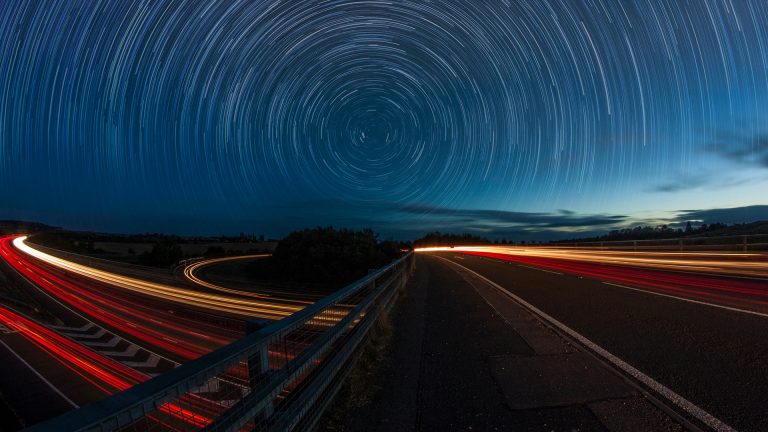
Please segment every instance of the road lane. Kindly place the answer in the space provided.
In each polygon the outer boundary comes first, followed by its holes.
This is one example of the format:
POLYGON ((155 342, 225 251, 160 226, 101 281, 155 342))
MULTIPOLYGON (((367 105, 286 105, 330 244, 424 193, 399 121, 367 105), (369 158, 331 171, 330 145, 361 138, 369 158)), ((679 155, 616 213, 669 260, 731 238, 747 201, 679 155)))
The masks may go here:
POLYGON ((487 257, 441 253, 441 255, 477 272, 527 301, 608 350, 612 353, 737 429, 748 431, 768 430, 764 396, 768 391, 768 318, 703 305, 607 285, 598 280, 565 273, 559 274, 487 257))
MULTIPOLYGON (((560 257, 550 256, 543 257, 539 254, 525 255, 526 249, 516 250, 496 246, 481 248, 474 247, 458 248, 453 252, 511 261, 517 264, 557 274, 568 273, 598 279, 621 286, 640 287, 644 290, 658 293, 731 308, 751 311, 759 314, 768 315, 768 278, 727 276, 720 273, 692 273, 683 271, 680 267, 672 271, 669 264, 679 260, 672 254, 660 258, 655 254, 650 254, 651 258, 643 259, 644 265, 636 266, 626 263, 622 264, 603 262, 599 251, 580 251, 579 259, 574 258, 572 253, 560 257), (649 262, 659 262, 659 269, 648 267, 649 262)), ((717 269, 731 266, 735 269, 740 268, 738 259, 729 261, 718 261, 717 269)), ((765 255, 759 255, 763 267, 768 268, 765 255)))
POLYGON ((41 261, 62 271, 81 276, 110 286, 114 289, 119 289, 159 300, 186 305, 196 308, 202 308, 220 313, 234 315, 246 318, 258 317, 269 319, 278 319, 283 318, 305 307, 291 303, 286 304, 279 299, 260 300, 244 296, 224 295, 144 280, 113 273, 80 264, 47 254, 28 245, 25 235, 13 238, 4 238, 3 243, 12 242, 13 248, 6 246, 6 250, 10 252, 9 262, 23 264, 22 260, 33 259, 41 261))
POLYGON ((460 251, 478 253, 503 254, 509 257, 544 264, 551 260, 630 267, 684 272, 688 274, 724 275, 731 276, 764 278, 768 277, 768 255, 764 252, 718 252, 714 251, 700 252, 685 252, 681 251, 671 252, 648 251, 604 250, 597 248, 589 248, 545 246, 505 246, 490 245, 486 246, 430 247, 417 249, 423 251, 460 251))

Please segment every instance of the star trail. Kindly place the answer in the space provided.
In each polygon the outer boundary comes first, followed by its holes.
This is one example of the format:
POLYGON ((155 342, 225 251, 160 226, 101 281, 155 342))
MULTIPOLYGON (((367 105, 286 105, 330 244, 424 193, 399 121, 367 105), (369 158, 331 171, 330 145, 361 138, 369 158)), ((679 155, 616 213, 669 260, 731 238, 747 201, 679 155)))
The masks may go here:
POLYGON ((2 0, 0 22, 0 209, 6 218, 26 218, 83 229, 218 234, 253 230, 275 235, 309 225, 371 226, 389 235, 408 236, 422 229, 460 227, 489 233, 527 229, 600 231, 642 220, 674 220, 684 212, 767 204, 768 176, 768 3, 761 1, 670 0, 496 1, 353 1, 349 0, 287 1, 94 1, 2 0))

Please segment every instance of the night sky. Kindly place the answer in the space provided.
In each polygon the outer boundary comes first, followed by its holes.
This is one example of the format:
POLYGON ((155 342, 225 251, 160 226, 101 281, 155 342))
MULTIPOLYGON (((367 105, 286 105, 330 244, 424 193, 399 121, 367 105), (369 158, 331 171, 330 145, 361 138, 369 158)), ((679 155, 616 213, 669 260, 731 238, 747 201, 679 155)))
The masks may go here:
POLYGON ((768 1, 694 0, 566 0, 322 1, 194 0, 168 1, 0 0, 0 219, 28 219, 72 228, 117 232, 156 231, 183 234, 235 234, 242 231, 278 237, 293 229, 321 225, 374 228, 385 236, 412 238, 431 230, 464 231, 509 238, 556 238, 638 224, 693 220, 739 222, 767 217, 768 189, 768 1))

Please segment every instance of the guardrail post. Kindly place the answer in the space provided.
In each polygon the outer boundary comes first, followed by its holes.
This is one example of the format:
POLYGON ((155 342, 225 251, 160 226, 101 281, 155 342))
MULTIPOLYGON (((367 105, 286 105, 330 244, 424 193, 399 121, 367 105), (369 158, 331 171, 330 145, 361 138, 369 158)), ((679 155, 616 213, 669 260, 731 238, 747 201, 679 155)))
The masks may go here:
POLYGON ((743 252, 747 252, 748 248, 747 237, 745 234, 742 238, 743 248, 743 252))
POLYGON ((683 239, 679 239, 678 244, 679 242, 679 251, 681 251, 681 253, 684 249, 683 243, 683 239))
MULTIPOLYGON (((269 371, 269 345, 265 344, 258 352, 253 355, 248 357, 247 364, 249 384, 252 392, 262 383, 266 381, 265 377, 269 371)), ((270 321, 261 319, 251 319, 246 321, 246 333, 249 334, 258 331, 270 324, 270 321)), ((268 417, 272 415, 274 408, 271 402, 266 407, 262 415, 268 417)))
POLYGON ((637 241, 635 241, 637 240, 633 241, 633 248, 634 252, 637 252, 637 241))

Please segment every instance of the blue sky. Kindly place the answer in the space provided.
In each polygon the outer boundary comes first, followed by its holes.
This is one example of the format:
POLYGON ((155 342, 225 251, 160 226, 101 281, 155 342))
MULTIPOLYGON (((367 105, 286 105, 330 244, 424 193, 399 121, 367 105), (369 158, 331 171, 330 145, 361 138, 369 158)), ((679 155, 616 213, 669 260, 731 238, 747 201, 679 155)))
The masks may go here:
MULTIPOLYGON (((545 2, 497 1, 393 2, 336 0, 324 2, 182 1, 33 2, 9 0, 0 13, 0 218, 32 219, 73 228, 120 232, 164 231, 183 234, 260 233, 278 237, 291 230, 316 225, 370 227, 392 237, 412 237, 431 230, 470 230, 497 237, 519 232, 551 238, 641 223, 681 220, 686 211, 768 205, 768 29, 768 4, 761 1, 603 1, 545 2)), ((768 217, 756 207, 731 213, 732 222, 768 217)))

